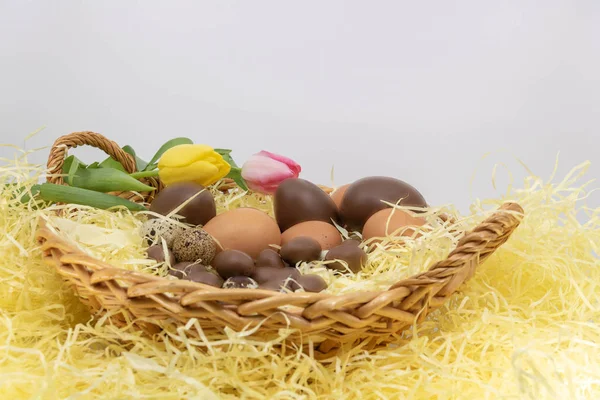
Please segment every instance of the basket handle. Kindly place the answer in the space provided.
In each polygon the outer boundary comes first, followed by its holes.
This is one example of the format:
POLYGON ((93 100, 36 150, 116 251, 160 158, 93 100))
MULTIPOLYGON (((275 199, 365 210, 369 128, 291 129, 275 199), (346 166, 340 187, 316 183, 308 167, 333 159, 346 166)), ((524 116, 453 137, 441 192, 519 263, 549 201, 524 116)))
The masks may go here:
POLYGON ((48 173, 47 181, 51 183, 62 185, 64 182, 62 168, 67 155, 68 149, 84 145, 88 145, 99 149, 103 151, 111 157, 122 164, 124 168, 128 173, 132 173, 136 172, 136 163, 134 158, 119 147, 118 144, 97 133, 88 131, 76 132, 58 138, 54 143, 51 149, 47 163, 48 173))

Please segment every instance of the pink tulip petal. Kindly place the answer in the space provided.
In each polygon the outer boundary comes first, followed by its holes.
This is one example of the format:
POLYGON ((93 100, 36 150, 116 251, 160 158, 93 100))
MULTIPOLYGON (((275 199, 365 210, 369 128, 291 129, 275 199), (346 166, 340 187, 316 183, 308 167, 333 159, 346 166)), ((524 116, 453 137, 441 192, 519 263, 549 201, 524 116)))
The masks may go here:
POLYGON ((289 178, 298 177, 301 170, 300 166, 291 159, 272 153, 265 151, 261 151, 248 159, 242 167, 242 176, 251 190, 264 193, 273 193, 282 181, 289 178))

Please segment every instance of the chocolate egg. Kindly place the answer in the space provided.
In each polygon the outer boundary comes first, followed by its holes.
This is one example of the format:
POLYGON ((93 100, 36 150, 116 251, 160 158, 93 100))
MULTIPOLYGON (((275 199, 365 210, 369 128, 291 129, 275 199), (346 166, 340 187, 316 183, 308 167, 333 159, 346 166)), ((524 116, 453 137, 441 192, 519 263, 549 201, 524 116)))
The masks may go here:
POLYGON ((221 277, 227 279, 234 276, 251 276, 255 271, 255 267, 254 262, 250 256, 242 251, 234 250, 226 250, 217 254, 213 261, 212 265, 221 277))
POLYGON ((282 259, 292 265, 295 265, 300 262, 308 262, 320 259, 322 249, 320 243, 313 238, 305 236, 298 236, 290 240, 281 247, 280 254, 282 259))
POLYGON ((216 207, 214 199, 211 193, 201 185, 193 183, 177 183, 165 188, 158 193, 150 205, 150 211, 163 215, 167 215, 191 198, 189 202, 175 213, 183 218, 182 222, 194 225, 204 225, 216 215, 216 207))
POLYGON ((264 212, 253 208, 237 208, 220 214, 207 223, 203 228, 206 231, 215 239, 221 250, 229 249, 238 250, 246 253, 254 259, 257 258, 262 250, 269 248, 270 245, 281 245, 281 234, 278 226, 274 219, 264 212))
POLYGON ((271 280, 284 280, 290 277, 295 280, 302 275, 296 268, 290 267, 281 268, 269 267, 259 267, 261 268, 256 268, 254 272, 251 277, 260 284, 264 283, 271 280))
POLYGON ((257 258, 255 263, 257 268, 264 267, 284 268, 286 265, 279 254, 275 251, 271 249, 266 249, 261 252, 257 258))
POLYGON ((402 236, 412 236, 416 230, 412 228, 424 225, 426 221, 422 218, 418 217, 414 217, 405 211, 393 208, 388 208, 379 211, 370 217, 365 224, 363 228, 363 239, 368 240, 374 237, 385 237, 389 235, 402 236))
MULTIPOLYGON (((158 263, 162 263, 166 261, 167 257, 165 257, 164 250, 162 245, 153 245, 147 249, 148 258, 153 259, 158 263)), ((167 248, 168 253, 169 265, 173 265, 177 262, 172 252, 167 248)))
POLYGON ((335 226, 322 221, 306 221, 293 226, 287 230, 282 235, 282 245, 284 245, 294 238, 296 237, 303 236, 310 237, 316 240, 321 246, 322 250, 327 250, 339 245, 342 241, 341 235, 335 226))
POLYGON ((222 287, 225 289, 236 289, 240 288, 249 289, 253 289, 258 288, 258 283, 251 278, 246 276, 236 276, 228 279, 224 282, 222 287))
POLYGON ((178 262, 193 262, 200 261, 205 264, 210 264, 215 256, 216 250, 216 246, 211 236, 205 231, 199 228, 195 229, 184 229, 175 239, 173 245, 173 252, 178 262))
POLYGON ((302 179, 296 178, 284 180, 277 189, 274 196, 274 209, 277 222, 282 232, 299 223, 307 221, 323 221, 330 224, 332 219, 338 222, 338 211, 336 206, 331 197, 320 188, 312 183, 302 179))
POLYGON ((347 189, 350 185, 351 184, 345 184, 335 189, 330 195, 332 199, 338 208, 339 211, 339 209, 343 198, 347 189))
POLYGON ((350 185, 347 189, 345 193, 341 204, 340 213, 344 221, 350 229, 361 230, 368 219, 378 211, 390 207, 381 200, 394 204, 399 203, 400 205, 424 208, 428 206, 422 195, 413 187, 407 183, 394 178, 375 176, 360 179, 350 185))
MULTIPOLYGON (((356 273, 360 271, 367 260, 367 255, 361 248, 350 243, 351 244, 342 244, 330 250, 325 257, 325 261, 340 260, 345 261, 352 272, 356 273)), ((338 261, 324 265, 328 268, 341 271, 347 271, 345 265, 338 261)))
POLYGON ((169 270, 169 274, 181 279, 185 279, 189 276, 193 276, 199 272, 209 272, 206 266, 198 263, 190 262, 181 262, 172 266, 172 269, 169 270))
POLYGON ((307 292, 313 292, 315 293, 320 292, 327 288, 327 284, 325 280, 321 276, 314 274, 308 274, 299 277, 298 282, 299 286, 303 288, 307 292))
POLYGON ((206 271, 194 271, 192 270, 184 279, 220 288, 223 284, 223 280, 221 277, 214 273, 206 271))

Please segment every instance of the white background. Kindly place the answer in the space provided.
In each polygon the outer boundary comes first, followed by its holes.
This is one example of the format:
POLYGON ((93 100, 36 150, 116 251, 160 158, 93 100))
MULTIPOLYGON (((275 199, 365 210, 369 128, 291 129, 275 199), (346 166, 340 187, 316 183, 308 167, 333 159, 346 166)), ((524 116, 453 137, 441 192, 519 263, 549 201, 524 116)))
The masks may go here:
MULTIPOLYGON (((589 178, 600 178, 600 1, 238 1, 0 1, 0 141, 23 145, 22 138, 40 127, 46 128, 26 144, 29 148, 50 145, 59 135, 87 129, 105 134, 122 145, 131 144, 146 159, 167 139, 182 135, 213 146, 233 148, 239 162, 262 148, 294 158, 303 166, 303 177, 329 185, 330 168, 335 165, 335 183, 341 184, 366 175, 379 174, 402 178, 420 189, 431 204, 453 203, 465 210, 474 197, 496 196, 490 180, 494 163, 506 162, 520 185, 525 172, 511 157, 519 157, 537 174, 548 178, 560 150, 560 170, 563 174, 580 162, 592 160, 589 178), (486 152, 507 150, 481 162, 486 152)), ((46 149, 35 156, 34 161, 45 163, 46 149)), ((89 162, 97 153, 79 152, 89 162)), ((499 179, 500 188, 506 188, 507 179, 499 179)), ((0 156, 12 155, 3 147, 0 156)))

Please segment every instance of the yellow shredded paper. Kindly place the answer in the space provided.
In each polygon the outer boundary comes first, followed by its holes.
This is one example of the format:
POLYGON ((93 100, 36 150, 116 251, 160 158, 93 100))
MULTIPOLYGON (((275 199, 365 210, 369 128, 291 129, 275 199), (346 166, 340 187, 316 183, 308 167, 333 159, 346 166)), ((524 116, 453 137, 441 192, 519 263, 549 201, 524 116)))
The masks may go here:
MULTIPOLYGON (((417 238, 373 244, 367 267, 358 275, 335 275, 322 264, 302 267, 326 278, 331 294, 363 290, 383 290, 395 281, 423 270, 445 257, 457 243, 459 231, 472 228, 506 200, 517 201, 525 210, 525 219, 509 241, 478 269, 477 273, 448 303, 402 335, 398 342, 370 351, 360 348, 347 349, 334 358, 321 363, 302 351, 280 346, 291 332, 281 332, 280 337, 267 343, 246 332, 206 333, 195 320, 177 331, 163 332, 163 341, 154 341, 133 328, 116 328, 106 318, 95 320, 51 267, 44 265, 35 235, 39 217, 43 218, 93 256, 119 267, 163 275, 167 268, 146 260, 142 240, 137 231, 146 217, 123 211, 103 211, 85 207, 53 206, 41 210, 18 200, 20 187, 28 189, 44 177, 44 167, 27 163, 27 152, 16 149, 14 159, 0 161, 0 399, 108 398, 115 399, 500 399, 600 399, 600 251, 600 209, 587 209, 584 200, 591 190, 582 178, 589 164, 581 164, 563 179, 530 177, 503 197, 473 203, 471 215, 463 216, 450 206, 429 211, 428 223, 417 238), (457 220, 449 224, 438 216, 444 212, 457 220)), ((235 192, 224 194, 214 191, 219 211, 242 206, 258 207, 272 214, 272 199, 235 192)))

